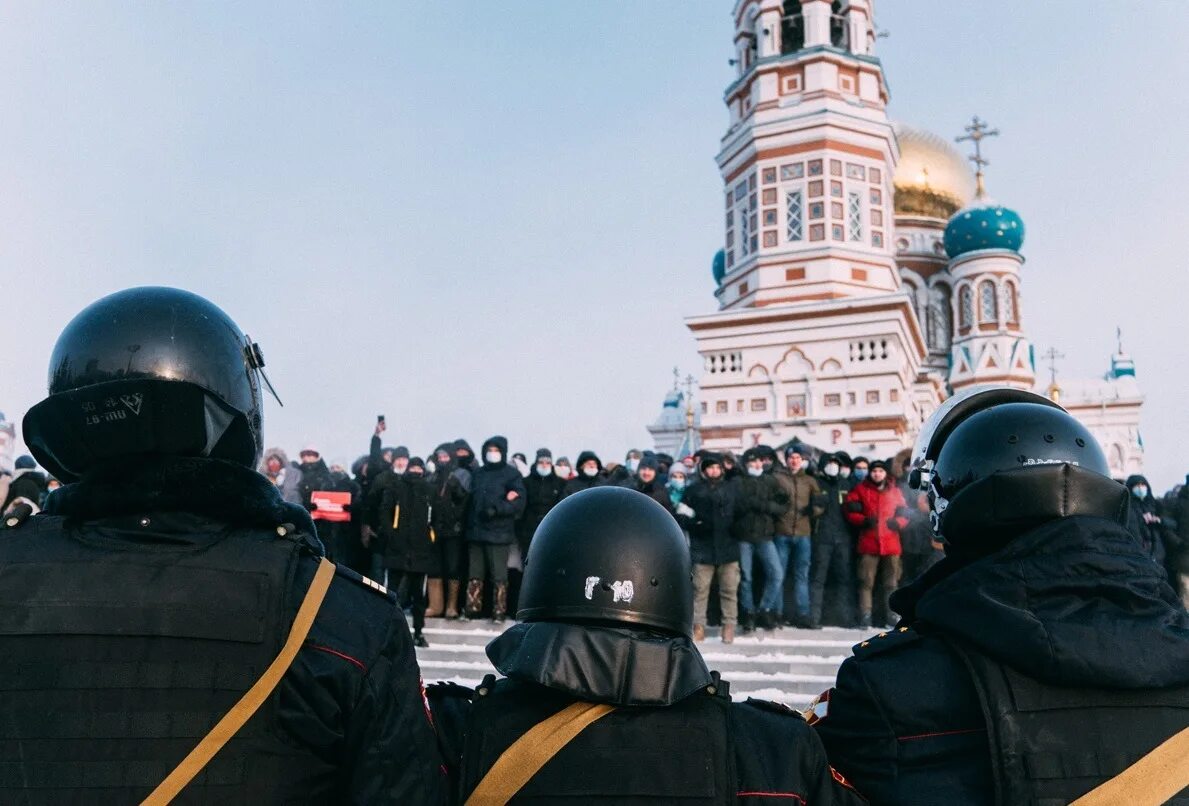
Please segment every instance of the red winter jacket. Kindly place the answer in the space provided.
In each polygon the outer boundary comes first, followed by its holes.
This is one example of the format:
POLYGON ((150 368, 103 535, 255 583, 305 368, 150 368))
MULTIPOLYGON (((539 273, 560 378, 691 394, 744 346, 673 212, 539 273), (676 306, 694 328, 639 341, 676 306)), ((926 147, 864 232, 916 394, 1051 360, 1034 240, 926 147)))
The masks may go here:
POLYGON ((898 555, 902 554, 900 533, 908 524, 905 500, 899 488, 888 477, 882 490, 868 476, 848 494, 844 511, 848 522, 860 529, 856 552, 862 555, 898 555), (874 526, 866 526, 868 518, 875 518, 874 526), (896 522, 898 528, 894 529, 889 526, 889 520, 896 522))

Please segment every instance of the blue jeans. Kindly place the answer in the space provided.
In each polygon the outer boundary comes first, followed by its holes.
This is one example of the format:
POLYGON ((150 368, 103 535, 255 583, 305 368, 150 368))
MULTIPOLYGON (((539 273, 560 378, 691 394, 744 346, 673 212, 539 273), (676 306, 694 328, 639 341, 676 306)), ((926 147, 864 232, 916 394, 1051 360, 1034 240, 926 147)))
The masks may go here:
MULTIPOLYGON (((792 600, 799 618, 809 619, 810 611, 809 584, 809 573, 811 557, 811 541, 808 535, 793 536, 777 535, 774 539, 775 546, 782 568, 786 571, 785 580, 791 574, 793 582, 792 589, 792 600), (792 568, 789 572, 789 561, 792 556, 792 568)), ((783 609, 777 612, 783 613, 783 609)))
POLYGON ((752 582, 753 558, 757 555, 763 566, 765 575, 765 583, 759 609, 779 613, 781 608, 782 589, 784 570, 774 543, 769 539, 758 543, 740 541, 740 566, 742 575, 739 594, 740 606, 745 613, 752 613, 754 609, 752 582))

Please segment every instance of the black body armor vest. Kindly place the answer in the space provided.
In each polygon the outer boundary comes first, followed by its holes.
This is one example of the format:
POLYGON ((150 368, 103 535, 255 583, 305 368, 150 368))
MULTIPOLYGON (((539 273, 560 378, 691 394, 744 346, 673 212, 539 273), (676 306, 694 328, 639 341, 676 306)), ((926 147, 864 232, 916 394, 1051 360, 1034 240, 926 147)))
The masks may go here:
MULTIPOLYGON (((1189 725, 1189 687, 1141 690, 1059 688, 1033 680, 967 647, 950 642, 970 672, 979 695, 987 727, 993 776, 996 786, 996 803, 1005 806, 1063 806, 1125 770, 1161 743, 1189 725)), ((1189 805, 1189 790, 1183 790, 1170 804, 1189 805)))
MULTIPOLYGON (((555 802, 563 797, 566 804, 613 803, 632 806, 658 804, 732 804, 736 802, 736 775, 730 733, 730 701, 724 692, 710 694, 705 689, 669 707, 621 707, 588 726, 540 770, 513 799, 512 803, 555 802)), ((473 699, 461 769, 462 801, 471 793, 502 753, 531 728, 574 702, 573 696, 539 686, 503 679, 493 684, 486 680, 473 699)))
MULTIPOLYGON (((138 803, 188 754, 274 660, 290 626, 284 603, 302 547, 265 530, 232 530, 192 542, 139 544, 124 537, 107 537, 105 529, 68 524, 63 518, 40 516, 0 537, 0 803, 138 803)), ((284 741, 276 720, 276 693, 182 793, 176 802, 240 802, 273 803, 327 799, 335 767, 284 741)))

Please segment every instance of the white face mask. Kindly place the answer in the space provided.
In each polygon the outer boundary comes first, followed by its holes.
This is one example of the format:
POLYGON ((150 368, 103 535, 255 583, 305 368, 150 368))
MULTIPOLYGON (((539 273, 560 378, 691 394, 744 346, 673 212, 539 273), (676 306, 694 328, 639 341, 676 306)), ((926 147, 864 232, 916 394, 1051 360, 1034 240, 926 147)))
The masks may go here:
POLYGON ((680 490, 684 488, 686 483, 685 479, 681 477, 674 477, 669 479, 668 486, 674 489, 680 490))
POLYGON ((627 459, 626 466, 628 471, 634 474, 639 468, 640 460, 635 458, 627 459))
POLYGON ((845 466, 840 468, 839 475, 844 478, 851 476, 851 469, 845 466))
POLYGON ((537 475, 544 478, 547 477, 553 472, 553 468, 547 464, 537 464, 535 467, 537 475))
POLYGON ((758 477, 763 474, 763 470, 762 466, 758 468, 748 466, 747 471, 750 476, 754 477, 758 477))
POLYGON ((556 466, 554 470, 557 476, 563 479, 568 479, 570 476, 570 469, 566 466, 556 466))
POLYGON ((835 463, 827 463, 824 468, 824 472, 827 477, 835 477, 839 475, 840 469, 839 465, 835 463))
POLYGON ((486 463, 491 464, 499 463, 502 458, 502 454, 498 451, 493 450, 485 452, 485 459, 486 463))
POLYGON ((597 467, 587 467, 583 469, 584 475, 591 478, 595 477, 599 472, 597 467))
POLYGON ((427 460, 425 467, 425 472, 428 474, 433 474, 436 470, 436 463, 432 460, 427 460))

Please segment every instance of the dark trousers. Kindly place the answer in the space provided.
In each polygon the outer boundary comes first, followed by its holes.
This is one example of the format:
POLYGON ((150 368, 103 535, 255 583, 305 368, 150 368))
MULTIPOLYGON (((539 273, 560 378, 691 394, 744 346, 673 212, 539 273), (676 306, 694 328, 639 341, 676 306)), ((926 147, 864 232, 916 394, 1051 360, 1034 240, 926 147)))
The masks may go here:
POLYGON ((470 579, 484 580, 489 579, 495 584, 507 584, 507 567, 511 545, 501 545, 485 543, 469 543, 468 548, 469 556, 468 575, 470 579))
POLYGON ((414 630, 417 634, 424 628, 427 603, 426 574, 388 569, 388 587, 395 592, 399 601, 404 601, 407 597, 411 604, 414 630))
MULTIPOLYGON (((847 592, 851 590, 851 578, 854 560, 852 546, 845 543, 815 543, 812 552, 810 579, 810 599, 811 621, 816 624, 822 622, 825 594, 828 584, 832 591, 847 592)), ((853 604, 848 602, 835 609, 842 611, 836 615, 847 625, 853 622, 853 604)))
POLYGON ((448 580, 463 580, 464 563, 466 552, 466 545, 461 536, 445 537, 438 535, 432 547, 437 571, 433 576, 448 580))

